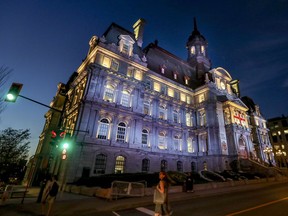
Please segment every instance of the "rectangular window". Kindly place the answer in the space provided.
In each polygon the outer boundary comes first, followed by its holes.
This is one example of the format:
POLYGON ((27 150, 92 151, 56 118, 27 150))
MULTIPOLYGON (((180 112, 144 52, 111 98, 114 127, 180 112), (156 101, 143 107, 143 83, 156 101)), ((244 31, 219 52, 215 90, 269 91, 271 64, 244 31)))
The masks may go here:
POLYGON ((107 124, 101 124, 98 135, 98 139, 107 139, 107 134, 109 127, 108 129, 109 125, 107 124))
POLYGON ((149 115, 150 115, 150 102, 148 101, 144 101, 144 114, 149 115))
POLYGON ((158 92, 160 92, 160 89, 161 85, 159 83, 155 82, 154 83, 154 90, 158 92))
POLYGON ((110 68, 111 64, 111 59, 106 56, 103 57, 102 66, 103 66, 107 68, 110 68))
POLYGON ((119 62, 115 61, 117 60, 112 59, 111 68, 112 70, 117 71, 118 71, 119 66, 119 62))
POLYGON ((191 97, 189 96, 187 96, 186 100, 187 98, 187 104, 191 104, 191 97))
POLYGON ((138 70, 135 70, 134 78, 137 80, 140 80, 141 82, 142 78, 142 72, 138 70))
POLYGON ((122 53, 129 54, 129 45, 124 43, 122 49, 122 53))
POLYGON ((126 94, 127 93, 122 93, 121 101, 121 105, 126 106, 124 107, 128 107, 131 105, 129 103, 130 99, 130 95, 126 94))
POLYGON ((191 121, 191 115, 188 113, 186 113, 186 125, 188 126, 192 126, 191 121))
POLYGON ((114 90, 109 88, 106 88, 104 96, 104 100, 109 102, 113 102, 114 92, 114 90))
POLYGON ((181 93, 180 96, 181 101, 186 102, 186 95, 183 93, 181 93))
POLYGON ((165 140, 165 136, 159 136, 158 139, 159 144, 158 145, 159 149, 167 149, 165 140))
POLYGON ((170 88, 168 88, 168 96, 173 97, 174 97, 174 90, 170 88))
POLYGON ((173 121, 174 123, 178 123, 178 113, 179 112, 175 111, 173 113, 173 121))
POLYGON ((125 128, 121 127, 118 127, 117 136, 117 141, 120 142, 124 142, 125 140, 125 128))
POLYGON ((133 74, 134 68, 128 67, 127 74, 128 77, 133 77, 133 74))

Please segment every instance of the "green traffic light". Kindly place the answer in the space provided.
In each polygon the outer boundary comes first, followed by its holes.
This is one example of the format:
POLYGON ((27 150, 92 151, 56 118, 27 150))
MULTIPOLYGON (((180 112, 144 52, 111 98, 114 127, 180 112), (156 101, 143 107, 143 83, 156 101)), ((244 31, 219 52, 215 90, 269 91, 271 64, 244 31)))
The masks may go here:
POLYGON ((15 97, 13 94, 9 93, 6 95, 7 100, 12 101, 16 98, 15 97))
POLYGON ((17 100, 17 96, 18 97, 23 85, 24 84, 18 83, 12 83, 12 84, 7 94, 6 95, 5 101, 8 102, 15 102, 17 100))
POLYGON ((66 149, 69 147, 69 143, 65 142, 63 145, 63 148, 66 149))

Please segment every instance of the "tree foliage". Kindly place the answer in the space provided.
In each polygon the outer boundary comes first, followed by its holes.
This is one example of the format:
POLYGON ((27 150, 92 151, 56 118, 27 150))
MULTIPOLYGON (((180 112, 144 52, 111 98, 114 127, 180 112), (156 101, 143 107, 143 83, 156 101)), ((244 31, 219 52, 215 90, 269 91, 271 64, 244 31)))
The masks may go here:
POLYGON ((24 130, 22 129, 17 130, 11 128, 7 128, 7 129, 0 131, 0 178, 5 181, 12 177, 19 177, 19 172, 23 171, 23 167, 25 166, 27 159, 30 146, 28 145, 30 144, 29 140, 31 135, 29 129, 24 130))

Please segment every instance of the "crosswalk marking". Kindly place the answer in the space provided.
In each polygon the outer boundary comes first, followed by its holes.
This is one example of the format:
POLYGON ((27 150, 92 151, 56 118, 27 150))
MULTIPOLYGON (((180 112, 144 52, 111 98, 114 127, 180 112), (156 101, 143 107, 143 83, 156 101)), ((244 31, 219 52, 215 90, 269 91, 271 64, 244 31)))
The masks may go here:
POLYGON ((150 210, 146 208, 140 207, 139 207, 135 209, 148 215, 154 216, 152 215, 154 215, 154 211, 150 210))
POLYGON ((113 211, 111 212, 117 216, 121 216, 119 214, 113 211))

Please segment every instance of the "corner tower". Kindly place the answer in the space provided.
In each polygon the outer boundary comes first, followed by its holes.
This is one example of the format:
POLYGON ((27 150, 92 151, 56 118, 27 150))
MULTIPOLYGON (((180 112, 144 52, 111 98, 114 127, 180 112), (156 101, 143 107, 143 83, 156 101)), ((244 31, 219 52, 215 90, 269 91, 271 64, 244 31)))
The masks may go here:
POLYGON ((211 62, 209 58, 208 57, 207 46, 208 48, 208 43, 198 30, 195 16, 194 18, 194 28, 192 33, 188 39, 187 44, 186 42, 186 47, 188 51, 188 57, 187 62, 196 70, 197 76, 199 79, 204 77, 205 73, 209 71, 211 67, 211 62))

